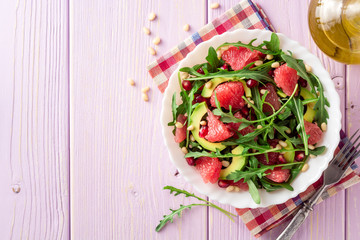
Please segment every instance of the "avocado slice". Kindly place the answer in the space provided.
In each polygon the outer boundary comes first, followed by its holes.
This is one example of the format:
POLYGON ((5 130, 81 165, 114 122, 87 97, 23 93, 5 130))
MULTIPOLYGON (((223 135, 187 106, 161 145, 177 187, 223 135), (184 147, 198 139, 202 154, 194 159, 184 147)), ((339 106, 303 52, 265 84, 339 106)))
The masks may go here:
MULTIPOLYGON (((211 87, 209 88, 204 87, 202 91, 201 96, 205 98, 210 98, 213 92, 218 85, 224 82, 226 82, 230 80, 233 80, 233 78, 213 78, 213 79, 209 81, 212 82, 211 87)), ((251 97, 251 89, 246 86, 246 82, 243 80, 239 80, 243 85, 246 97, 251 97)))
POLYGON ((191 131, 193 136, 198 143, 204 148, 208 150, 213 151, 215 152, 217 148, 220 151, 226 148, 226 146, 221 144, 222 143, 214 143, 210 142, 205 139, 200 137, 199 134, 200 126, 200 122, 202 118, 207 112, 207 107, 206 102, 201 102, 194 110, 190 117, 190 124, 194 126, 194 129, 191 131))
MULTIPOLYGON (((286 161, 286 162, 290 163, 294 162, 295 155, 295 151, 291 151, 293 152, 286 152, 284 153, 284 157, 286 161)), ((294 148, 291 142, 289 141, 291 140, 287 140, 284 142, 288 144, 287 145, 285 148, 287 150, 293 150, 294 148)))
MULTIPOLYGON (((220 172, 220 179, 226 179, 227 176, 231 173, 237 170, 241 170, 247 165, 247 161, 248 162, 246 157, 238 156, 237 157, 233 157, 232 160, 231 164, 225 169, 222 169, 220 172)), ((240 154, 243 152, 244 148, 243 146, 239 145, 239 146, 235 148, 230 152, 233 154, 240 154)))
MULTIPOLYGON (((305 114, 304 115, 304 119, 309 122, 313 122, 316 112, 316 110, 314 110, 315 102, 312 102, 307 104, 307 110, 305 114)), ((300 94, 305 100, 308 99, 312 99, 317 97, 316 95, 312 93, 308 90, 304 88, 302 88, 300 92, 300 94)))

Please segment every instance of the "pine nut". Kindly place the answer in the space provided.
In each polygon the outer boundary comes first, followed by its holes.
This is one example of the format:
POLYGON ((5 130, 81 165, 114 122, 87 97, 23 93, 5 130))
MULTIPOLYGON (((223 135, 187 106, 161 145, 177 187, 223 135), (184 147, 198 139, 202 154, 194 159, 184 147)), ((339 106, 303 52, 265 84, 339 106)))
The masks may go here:
POLYGON ((251 108, 251 105, 249 104, 246 105, 248 106, 246 107, 251 108))
POLYGON ((200 122, 200 125, 204 126, 207 125, 207 122, 203 120, 203 121, 200 122))
POLYGON ((261 89, 260 92, 262 95, 263 95, 267 93, 267 90, 265 89, 261 89))
POLYGON ((187 79, 189 76, 190 75, 186 72, 180 72, 180 76, 181 80, 187 79))
POLYGON ((248 101, 254 105, 255 104, 253 100, 248 101))
POLYGON ((148 52, 152 55, 156 55, 157 54, 156 50, 151 47, 148 47, 148 52))
POLYGON ((308 170, 309 166, 307 163, 305 163, 302 168, 301 171, 302 172, 304 172, 308 170))
POLYGON ((310 144, 309 143, 308 147, 310 150, 314 150, 315 148, 315 146, 310 144))
POLYGON ((263 128, 262 125, 257 125, 257 129, 262 129, 263 128))
POLYGON ((161 40, 160 37, 157 37, 153 39, 153 44, 156 45, 160 44, 161 40))
POLYGON ((324 121, 321 125, 321 128, 324 133, 327 129, 327 125, 324 121))
POLYGON ((306 64, 305 65, 306 72, 311 72, 312 71, 312 67, 306 64))
POLYGON ((234 186, 228 186, 226 189, 227 192, 231 192, 234 191, 235 187, 234 189, 234 186))
POLYGON ((266 57, 267 60, 271 60, 275 57, 273 55, 267 54, 266 57))
POLYGON ((190 144, 189 143, 189 148, 192 149, 192 145, 190 144))
POLYGON ((193 125, 189 125, 191 126, 188 126, 187 130, 190 131, 194 130, 194 126, 193 125))
POLYGON ((189 31, 190 27, 190 25, 189 24, 185 24, 183 27, 184 32, 185 31, 189 31))
POLYGON ((148 15, 148 19, 151 21, 155 20, 157 16, 154 12, 152 12, 148 15))
POLYGON ((287 148, 287 143, 284 141, 280 140, 279 142, 279 146, 280 145, 285 148, 286 146, 287 148))
POLYGON ((222 165, 223 167, 227 167, 231 164, 227 161, 222 161, 222 165))
POLYGON ((135 84, 134 80, 130 78, 129 80, 128 78, 128 83, 132 86, 136 85, 135 84))
POLYGON ((281 150, 282 148, 283 147, 279 144, 277 144, 276 147, 276 149, 281 150))
POLYGON ((186 147, 182 147, 181 149, 184 154, 187 154, 188 152, 187 148, 186 147))
POLYGON ((236 192, 240 192, 240 188, 236 186, 234 186, 234 191, 236 192))
POLYGON ((315 158, 316 156, 312 154, 308 155, 311 157, 309 158, 315 158))
POLYGON ((263 61, 259 60, 255 61, 254 65, 255 63, 255 66, 259 66, 263 64, 263 61))
POLYGON ((272 69, 273 68, 277 68, 281 66, 280 65, 279 62, 275 62, 271 64, 272 69))
POLYGON ((145 93, 142 94, 142 99, 146 102, 149 100, 148 95, 145 93))
POLYGON ((146 35, 150 35, 151 33, 152 32, 148 29, 150 28, 144 27, 143 26, 143 31, 146 35))
POLYGON ((219 8, 220 4, 216 2, 214 4, 213 2, 210 6, 211 9, 215 9, 219 8))
POLYGON ((195 140, 194 136, 192 135, 191 134, 190 139, 193 143, 195 140))
POLYGON ((212 82, 210 81, 206 83, 205 86, 206 88, 210 89, 212 86, 212 82))
POLYGON ((148 87, 143 87, 141 90, 142 93, 147 93, 150 89, 150 87, 146 86, 148 87))
POLYGON ((175 124, 176 128, 183 128, 183 124, 179 122, 176 122, 175 124))
POLYGON ((290 128, 289 128, 284 131, 288 134, 292 134, 290 133, 292 132, 290 128))

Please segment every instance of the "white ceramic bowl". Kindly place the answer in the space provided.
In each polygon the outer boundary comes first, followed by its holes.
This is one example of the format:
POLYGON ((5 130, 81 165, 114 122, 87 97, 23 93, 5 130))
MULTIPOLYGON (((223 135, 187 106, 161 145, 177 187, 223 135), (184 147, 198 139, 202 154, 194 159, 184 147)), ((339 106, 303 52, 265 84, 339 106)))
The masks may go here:
POLYGON ((171 100, 173 93, 177 92, 178 105, 180 103, 179 96, 180 88, 177 78, 178 69, 185 67, 191 67, 196 64, 206 62, 205 58, 210 46, 216 48, 220 45, 226 42, 235 42, 240 41, 247 43, 256 38, 254 45, 258 45, 265 40, 270 40, 271 32, 262 30, 245 30, 241 29, 235 31, 222 34, 214 37, 210 40, 200 44, 180 63, 179 67, 172 75, 164 95, 161 117, 162 130, 166 146, 167 146, 172 160, 185 180, 192 184, 199 193, 209 196, 210 199, 219 201, 220 203, 229 204, 238 208, 250 208, 265 207, 270 205, 282 203, 304 191, 313 183, 318 180, 332 158, 334 152, 340 140, 339 133, 341 125, 340 99, 331 80, 329 73, 325 70, 318 58, 311 53, 297 42, 290 39, 282 34, 278 34, 280 41, 281 49, 286 50, 290 50, 296 58, 303 59, 305 63, 311 66, 313 73, 317 75, 323 84, 324 92, 330 103, 328 125, 327 130, 324 134, 321 145, 325 145, 327 149, 325 153, 315 158, 308 160, 309 168, 306 172, 301 172, 292 183, 294 191, 289 191, 285 189, 281 189, 270 193, 260 189, 261 203, 259 205, 254 202, 248 192, 227 192, 216 184, 205 184, 200 175, 193 167, 188 165, 181 150, 175 141, 172 133, 173 127, 167 126, 168 122, 172 122, 171 100))

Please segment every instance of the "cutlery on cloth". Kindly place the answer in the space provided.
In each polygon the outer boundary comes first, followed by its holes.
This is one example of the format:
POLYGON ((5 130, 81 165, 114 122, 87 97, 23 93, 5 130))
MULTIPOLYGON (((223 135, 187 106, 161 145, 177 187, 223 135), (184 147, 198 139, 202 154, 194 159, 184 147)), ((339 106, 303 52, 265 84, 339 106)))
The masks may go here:
POLYGON ((358 134, 359 130, 357 130, 351 137, 350 139, 344 139, 344 145, 337 155, 333 158, 329 164, 328 168, 324 171, 322 176, 323 180, 323 184, 314 194, 309 200, 307 200, 297 213, 289 224, 285 229, 279 236, 276 240, 290 240, 294 234, 304 221, 308 215, 312 208, 317 202, 324 191, 330 186, 336 183, 341 179, 347 168, 351 166, 355 160, 360 154, 358 150, 360 143, 359 144, 360 135, 358 134), (353 139, 356 139, 352 142, 352 141, 353 139))

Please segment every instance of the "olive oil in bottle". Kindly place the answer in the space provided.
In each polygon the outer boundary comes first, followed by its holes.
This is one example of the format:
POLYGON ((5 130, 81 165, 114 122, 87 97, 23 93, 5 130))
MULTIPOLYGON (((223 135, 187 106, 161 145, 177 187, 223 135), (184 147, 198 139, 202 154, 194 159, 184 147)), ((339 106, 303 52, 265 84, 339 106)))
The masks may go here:
POLYGON ((309 7, 309 26, 311 34, 315 42, 322 51, 334 60, 348 64, 360 64, 360 0, 312 0, 309 7))

